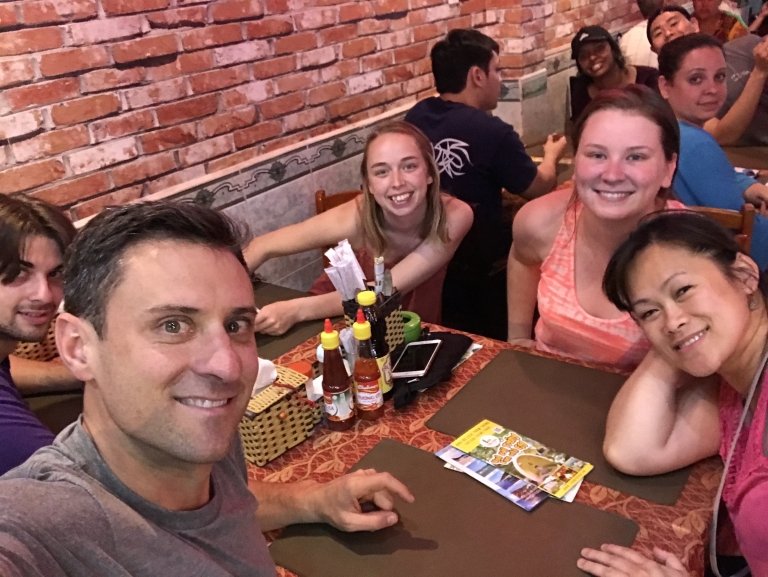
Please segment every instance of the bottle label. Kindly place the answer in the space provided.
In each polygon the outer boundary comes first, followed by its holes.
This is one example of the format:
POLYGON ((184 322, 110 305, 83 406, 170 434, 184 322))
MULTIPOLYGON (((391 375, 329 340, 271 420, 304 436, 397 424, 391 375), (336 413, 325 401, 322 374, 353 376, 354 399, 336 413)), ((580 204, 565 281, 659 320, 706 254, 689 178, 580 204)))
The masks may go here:
POLYGON ((356 402, 359 409, 363 411, 372 411, 377 409, 383 405, 383 397, 378 379, 373 380, 355 380, 356 398, 356 402))
POLYGON ((354 416, 354 408, 353 397, 351 389, 333 393, 323 392, 325 410, 328 420, 339 422, 348 420, 354 416))
POLYGON ((390 355, 387 354, 382 357, 376 359, 379 369, 380 375, 379 382, 382 394, 386 394, 391 390, 393 386, 391 362, 390 355))

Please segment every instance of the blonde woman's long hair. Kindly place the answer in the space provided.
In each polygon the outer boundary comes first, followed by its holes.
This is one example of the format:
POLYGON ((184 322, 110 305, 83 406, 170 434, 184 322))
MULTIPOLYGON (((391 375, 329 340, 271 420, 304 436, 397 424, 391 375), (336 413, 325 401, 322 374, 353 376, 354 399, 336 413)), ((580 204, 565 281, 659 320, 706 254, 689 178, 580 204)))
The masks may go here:
POLYGON ((367 169, 369 150, 374 140, 385 134, 401 134, 409 136, 415 141, 425 163, 432 181, 428 187, 426 197, 427 207, 419 234, 420 239, 436 238, 443 242, 449 241, 445 212, 441 199, 439 173, 435 162, 431 143, 418 128, 404 121, 392 121, 378 127, 369 135, 365 148, 361 165, 363 196, 361 207, 361 219, 363 236, 367 245, 378 255, 383 253, 387 247, 387 240, 385 235, 383 210, 375 201, 369 189, 369 177, 367 169))

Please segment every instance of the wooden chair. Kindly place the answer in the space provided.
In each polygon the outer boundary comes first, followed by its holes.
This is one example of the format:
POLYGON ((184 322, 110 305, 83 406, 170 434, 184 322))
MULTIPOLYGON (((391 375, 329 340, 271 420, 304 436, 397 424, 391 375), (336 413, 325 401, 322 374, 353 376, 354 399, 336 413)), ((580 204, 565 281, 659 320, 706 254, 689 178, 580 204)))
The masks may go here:
POLYGON ((318 189, 315 194, 316 214, 319 214, 325 211, 350 201, 363 192, 358 189, 345 191, 331 195, 326 195, 325 189, 318 189))
POLYGON ((756 211, 754 206, 749 203, 745 203, 740 211, 699 206, 688 207, 697 212, 708 216, 716 221, 726 228, 734 231, 736 240, 740 250, 746 254, 750 254, 750 248, 756 211))

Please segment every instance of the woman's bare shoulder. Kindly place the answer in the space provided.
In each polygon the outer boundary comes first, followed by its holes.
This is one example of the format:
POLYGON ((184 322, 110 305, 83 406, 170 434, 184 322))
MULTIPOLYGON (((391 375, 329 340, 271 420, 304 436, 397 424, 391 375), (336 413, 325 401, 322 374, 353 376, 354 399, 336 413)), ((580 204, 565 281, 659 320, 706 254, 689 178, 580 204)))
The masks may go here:
POLYGON ((570 187, 554 191, 527 202, 519 211, 515 217, 513 224, 513 241, 517 251, 523 251, 528 258, 542 260, 547 254, 562 223, 565 212, 572 199, 573 191, 570 187))

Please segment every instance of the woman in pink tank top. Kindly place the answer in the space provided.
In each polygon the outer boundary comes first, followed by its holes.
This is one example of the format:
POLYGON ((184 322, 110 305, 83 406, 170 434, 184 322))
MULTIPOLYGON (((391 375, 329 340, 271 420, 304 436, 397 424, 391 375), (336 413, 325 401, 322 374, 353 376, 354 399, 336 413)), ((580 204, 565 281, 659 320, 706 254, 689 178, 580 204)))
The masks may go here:
MULTIPOLYGON (((393 283, 406 297, 404 302, 431 321, 438 317, 445 268, 473 222, 472 209, 463 201, 440 192, 439 176, 429 140, 416 127, 403 121, 394 121, 376 128, 368 137, 361 165, 363 193, 357 198, 306 220, 260 236, 251 241, 243 253, 251 271, 269 259, 333 245, 346 238, 356 253, 382 257, 391 268, 393 283)), ((254 327, 257 332, 275 335, 283 334, 297 322, 342 315, 342 297, 330 287, 328 292, 270 304, 260 308, 254 327)), ((365 269, 369 263, 360 263, 365 269)))
POLYGON ((508 341, 585 360, 631 369, 640 362, 649 346, 633 319, 608 301, 600 288, 603 272, 612 253, 646 215, 655 211, 683 205, 667 199, 679 150, 679 132, 676 119, 659 95, 645 87, 631 86, 623 89, 602 92, 591 102, 575 125, 572 139, 575 150, 573 188, 559 190, 531 201, 520 210, 513 223, 513 243, 508 262, 508 341), (535 328, 535 342, 531 340, 535 308, 540 316, 535 328))
MULTIPOLYGON (((617 395, 609 412, 604 445, 605 456, 618 470, 635 475, 655 475, 680 468, 719 452, 726 464, 721 491, 737 541, 753 577, 768 577, 768 532, 764 521, 768 510, 768 459, 765 442, 768 394, 763 385, 768 378, 765 366, 768 355, 768 315, 764 281, 754 260, 739 251, 732 234, 704 216, 686 211, 671 211, 650 217, 621 245, 607 266, 604 282, 606 295, 617 308, 634 316, 653 348, 617 395)), ((651 560, 629 549, 606 544, 600 550, 584 549, 578 567, 595 575, 621 574, 688 575, 680 560, 657 548, 651 560)))

